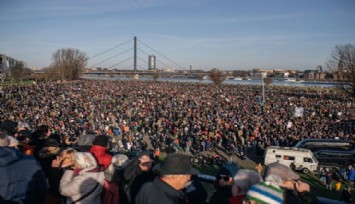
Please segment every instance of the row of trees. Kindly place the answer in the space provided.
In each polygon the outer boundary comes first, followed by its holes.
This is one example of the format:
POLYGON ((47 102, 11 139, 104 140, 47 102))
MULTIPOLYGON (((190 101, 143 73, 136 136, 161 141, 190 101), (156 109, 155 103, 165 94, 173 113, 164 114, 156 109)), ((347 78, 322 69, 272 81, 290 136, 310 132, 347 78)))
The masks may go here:
MULTIPOLYGON (((83 71, 87 64, 88 58, 86 54, 82 52, 77 49, 69 48, 65 48, 55 51, 52 55, 52 65, 48 68, 44 69, 47 77, 51 79, 72 80, 79 79, 83 71)), ((330 58, 326 64, 329 70, 342 78, 343 82, 351 87, 350 91, 355 98, 355 44, 346 44, 344 45, 337 45, 332 51, 330 58)), ((13 79, 22 79, 24 75, 28 72, 24 67, 24 63, 20 62, 15 67, 11 69, 10 77, 13 79)), ((221 84, 225 80, 225 76, 222 71, 215 68, 208 72, 209 78, 217 85, 221 84)), ((235 72, 234 75, 243 75, 243 73, 235 72)), ((266 83, 271 83, 267 81, 266 83)))

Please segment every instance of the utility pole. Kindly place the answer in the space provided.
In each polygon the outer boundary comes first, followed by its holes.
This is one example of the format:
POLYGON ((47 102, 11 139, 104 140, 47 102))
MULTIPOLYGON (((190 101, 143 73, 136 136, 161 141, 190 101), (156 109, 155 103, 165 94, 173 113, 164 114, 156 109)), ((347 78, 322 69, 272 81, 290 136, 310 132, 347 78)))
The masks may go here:
POLYGON ((134 71, 138 70, 137 69, 137 38, 138 37, 134 36, 134 71))
POLYGON ((262 106, 264 106, 265 102, 265 94, 264 79, 266 78, 263 77, 261 78, 262 82, 262 106))

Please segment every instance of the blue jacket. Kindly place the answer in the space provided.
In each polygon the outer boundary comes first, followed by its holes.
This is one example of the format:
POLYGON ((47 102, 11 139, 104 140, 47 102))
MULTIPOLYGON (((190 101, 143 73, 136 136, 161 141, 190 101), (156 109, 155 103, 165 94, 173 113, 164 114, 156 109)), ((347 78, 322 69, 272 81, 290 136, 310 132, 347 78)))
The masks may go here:
POLYGON ((355 181, 355 169, 351 169, 348 173, 348 180, 351 181, 355 181))
POLYGON ((44 203, 45 198, 47 190, 46 182, 44 174, 40 166, 37 162, 34 157, 32 157, 25 155, 17 149, 10 147, 0 147, 0 203, 17 203, 22 204, 33 203, 40 204, 44 203))

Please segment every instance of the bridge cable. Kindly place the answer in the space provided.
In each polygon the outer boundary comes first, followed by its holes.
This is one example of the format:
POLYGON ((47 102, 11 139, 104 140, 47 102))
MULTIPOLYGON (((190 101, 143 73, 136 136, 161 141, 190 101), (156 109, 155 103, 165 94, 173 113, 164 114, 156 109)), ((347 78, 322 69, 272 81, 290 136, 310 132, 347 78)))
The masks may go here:
POLYGON ((155 52, 159 54, 165 58, 166 59, 173 63, 179 67, 184 70, 188 70, 185 68, 184 68, 175 62, 164 55, 156 50, 152 48, 151 47, 140 40, 138 40, 138 41, 155 52))
POLYGON ((94 67, 98 65, 108 61, 116 57, 118 57, 118 56, 123 54, 133 49, 134 48, 130 48, 130 49, 124 51, 118 54, 106 59, 99 62, 91 66, 92 67, 94 67))
POLYGON ((127 41, 113 47, 106 50, 95 55, 91 57, 88 58, 91 59, 103 54, 108 52, 116 48, 128 43, 129 42, 133 40, 131 39, 127 41))
POLYGON ((125 62, 133 58, 134 57, 130 57, 120 62, 109 67, 107 68, 109 69, 113 68, 113 67, 123 63, 124 62, 125 62))
MULTIPOLYGON (((133 67, 133 64, 131 64, 131 65, 122 69, 123 70, 128 70, 128 69, 133 67)), ((133 58, 133 57, 132 56, 132 58, 133 58)))

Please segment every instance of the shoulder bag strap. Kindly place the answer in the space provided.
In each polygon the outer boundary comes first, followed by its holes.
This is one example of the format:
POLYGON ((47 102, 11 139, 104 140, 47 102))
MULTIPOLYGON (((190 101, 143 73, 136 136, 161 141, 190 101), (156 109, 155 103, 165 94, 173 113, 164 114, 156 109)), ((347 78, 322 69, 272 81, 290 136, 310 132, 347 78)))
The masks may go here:
POLYGON ((96 190, 99 185, 99 183, 96 183, 95 187, 89 192, 84 195, 78 199, 72 202, 72 204, 78 203, 77 202, 82 200, 88 196, 96 190))

